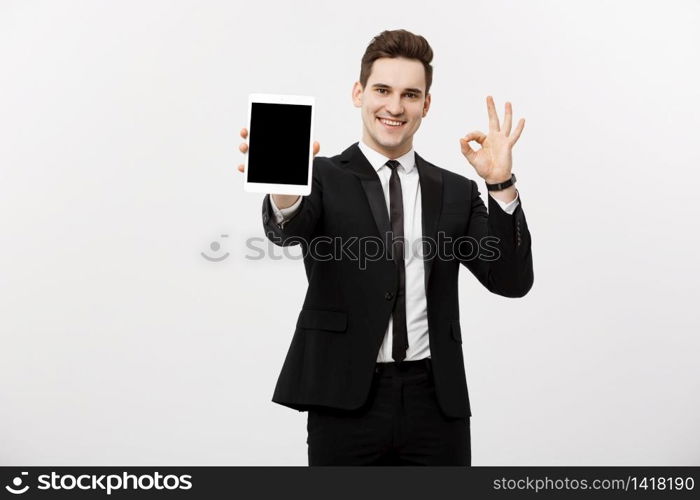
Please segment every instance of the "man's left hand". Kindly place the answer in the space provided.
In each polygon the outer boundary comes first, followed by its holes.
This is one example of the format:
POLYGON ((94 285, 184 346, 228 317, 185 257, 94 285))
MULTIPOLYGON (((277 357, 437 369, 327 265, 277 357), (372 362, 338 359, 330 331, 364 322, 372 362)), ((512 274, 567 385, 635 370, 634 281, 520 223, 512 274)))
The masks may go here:
POLYGON ((492 96, 487 96, 487 107, 489 118, 489 131, 488 136, 480 131, 473 131, 460 140, 462 153, 476 170, 477 174, 489 184, 505 182, 511 178, 512 162, 512 148, 517 141, 524 127, 525 119, 521 118, 511 135, 512 115, 512 107, 510 102, 505 103, 504 127, 501 129, 492 96), (468 143, 472 140, 480 144, 481 148, 475 152, 468 143))

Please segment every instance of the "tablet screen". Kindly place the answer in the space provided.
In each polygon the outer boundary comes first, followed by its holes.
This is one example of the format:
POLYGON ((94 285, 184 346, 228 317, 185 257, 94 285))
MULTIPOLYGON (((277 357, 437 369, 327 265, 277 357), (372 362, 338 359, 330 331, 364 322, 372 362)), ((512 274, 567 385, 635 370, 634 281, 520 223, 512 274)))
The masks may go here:
POLYGON ((312 112, 312 105, 266 103, 252 102, 251 114, 248 167, 248 182, 276 184, 306 185, 308 180, 309 154, 312 112))

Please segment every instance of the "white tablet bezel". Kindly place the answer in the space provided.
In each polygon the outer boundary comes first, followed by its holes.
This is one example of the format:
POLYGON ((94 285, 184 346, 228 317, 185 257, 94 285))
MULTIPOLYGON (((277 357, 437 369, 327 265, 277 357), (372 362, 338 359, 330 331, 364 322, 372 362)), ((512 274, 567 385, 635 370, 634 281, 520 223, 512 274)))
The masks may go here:
POLYGON ((251 182, 248 181, 249 165, 248 166, 249 155, 245 154, 245 167, 244 190, 247 192, 280 194, 301 195, 305 196, 310 194, 312 183, 313 151, 313 142, 315 98, 311 96, 272 94, 262 94, 257 93, 249 95, 248 110, 248 135, 247 139, 249 142, 254 132, 251 128, 252 107, 253 103, 265 103, 288 104, 311 105, 311 116, 309 152, 309 160, 308 177, 306 185, 283 184, 251 182))

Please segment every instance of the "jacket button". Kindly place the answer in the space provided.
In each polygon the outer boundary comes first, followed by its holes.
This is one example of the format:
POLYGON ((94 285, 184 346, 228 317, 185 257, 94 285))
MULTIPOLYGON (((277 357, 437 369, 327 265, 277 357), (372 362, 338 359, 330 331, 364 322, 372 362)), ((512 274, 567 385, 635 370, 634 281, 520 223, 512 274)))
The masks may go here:
POLYGON ((391 300, 393 297, 393 293, 389 292, 386 292, 385 295, 385 299, 387 300, 391 300))

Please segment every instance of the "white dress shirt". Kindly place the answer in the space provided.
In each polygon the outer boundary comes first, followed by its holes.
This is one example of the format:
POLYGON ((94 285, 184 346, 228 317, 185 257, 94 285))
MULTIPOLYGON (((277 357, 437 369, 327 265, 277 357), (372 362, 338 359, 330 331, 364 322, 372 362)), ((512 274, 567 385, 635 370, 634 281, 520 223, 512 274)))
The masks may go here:
MULTIPOLYGON (((414 148, 396 159, 400 164, 397 170, 402 190, 404 215, 405 259, 405 295, 408 342, 409 346, 406 353, 406 361, 418 360, 430 356, 426 293, 424 281, 424 265, 421 253, 422 229, 422 206, 418 172, 415 163, 414 148)), ((374 150, 360 140, 358 146, 377 173, 382 185, 388 212, 390 208, 389 185, 391 170, 386 164, 389 158, 374 150)), ((392 362, 393 318, 390 316, 383 342, 378 353, 377 362, 392 362)), ((301 197, 290 207, 283 209, 277 208, 270 195, 270 203, 278 223, 294 214, 301 203, 301 197)), ((516 198, 507 204, 494 198, 505 212, 512 215, 520 202, 516 191, 516 198)))

